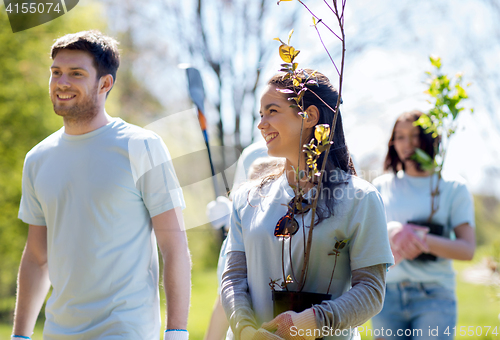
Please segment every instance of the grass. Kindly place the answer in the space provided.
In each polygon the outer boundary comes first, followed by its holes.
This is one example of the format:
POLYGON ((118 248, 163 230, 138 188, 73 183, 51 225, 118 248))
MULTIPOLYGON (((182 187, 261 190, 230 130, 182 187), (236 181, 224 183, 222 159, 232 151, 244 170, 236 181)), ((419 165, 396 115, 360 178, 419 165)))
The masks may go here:
MULTIPOLYGON (((472 284, 465 282, 461 279, 460 272, 472 264, 465 262, 455 262, 454 266, 457 272, 457 295, 459 303, 458 311, 459 310, 456 340, 470 340, 477 339, 500 340, 500 335, 491 335, 491 329, 489 335, 485 337, 486 328, 483 326, 491 326, 492 330, 496 326, 500 334, 500 322, 498 316, 500 312, 500 305, 495 298, 491 287, 472 284), (469 335, 461 336, 459 332, 461 326, 464 326, 465 333, 470 325, 474 335, 470 336, 469 335), (483 331, 483 336, 476 335, 476 328, 483 331)), ((212 309, 217 293, 217 281, 215 268, 210 270, 198 269, 195 265, 193 269, 192 282, 193 287, 192 291, 191 304, 188 328, 191 340, 202 340, 209 321, 211 316, 212 309)), ((0 339, 7 339, 10 337, 12 326, 7 324, 0 324, 0 339)), ((42 340, 42 335, 43 324, 38 324, 35 330, 33 340, 42 340)), ((487 250, 479 249, 474 261, 478 263, 487 250)), ((373 340, 371 336, 361 333, 363 340, 373 340)), ((366 329, 372 329, 370 321, 362 326, 366 329)), ((164 305, 164 298, 162 294, 162 305, 164 305)))
POLYGON ((192 280, 193 288, 192 292, 190 313, 188 323, 188 330, 190 334, 190 339, 195 340, 197 339, 202 340, 209 323, 212 311, 217 295, 217 279, 216 270, 210 270, 208 271, 201 271, 193 274, 192 280))

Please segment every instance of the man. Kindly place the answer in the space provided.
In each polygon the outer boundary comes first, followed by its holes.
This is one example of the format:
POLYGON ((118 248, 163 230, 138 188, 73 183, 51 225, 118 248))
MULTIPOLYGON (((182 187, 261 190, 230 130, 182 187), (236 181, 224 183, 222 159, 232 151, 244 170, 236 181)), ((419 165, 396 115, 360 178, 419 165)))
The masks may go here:
POLYGON ((55 113, 63 117, 64 127, 41 142, 27 154, 23 171, 23 189, 19 217, 30 226, 19 272, 17 300, 12 338, 29 339, 50 285, 54 288, 47 304, 43 339, 159 339, 160 327, 157 243, 163 256, 164 284, 168 306, 165 339, 188 339, 187 322, 190 293, 190 260, 181 210, 185 204, 166 147, 156 134, 108 116, 104 109, 105 100, 115 81, 120 59, 116 41, 96 31, 86 31, 60 37, 52 46, 51 55, 53 60, 49 90, 55 113))

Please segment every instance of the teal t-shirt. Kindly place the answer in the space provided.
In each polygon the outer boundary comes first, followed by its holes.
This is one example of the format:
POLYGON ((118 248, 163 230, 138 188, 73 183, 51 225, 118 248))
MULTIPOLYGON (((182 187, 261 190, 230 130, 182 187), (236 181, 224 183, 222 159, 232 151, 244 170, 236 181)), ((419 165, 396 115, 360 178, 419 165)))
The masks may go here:
MULTIPOLYGON (((330 292, 333 301, 351 288, 351 271, 379 264, 392 264, 393 260, 387 233, 385 214, 381 197, 372 185, 358 177, 349 175, 340 170, 331 173, 345 183, 332 191, 325 189, 323 194, 335 196, 334 215, 324 220, 314 227, 311 253, 307 278, 304 292, 326 293, 334 270, 330 292), (340 250, 339 256, 332 256, 336 242, 345 241, 347 245, 340 250)), ((231 224, 227 242, 226 253, 233 251, 245 252, 247 264, 247 279, 253 310, 258 324, 273 320, 273 309, 272 292, 269 285, 271 280, 283 279, 282 252, 286 253, 283 258, 285 275, 300 275, 303 264, 304 237, 303 230, 307 236, 312 215, 312 210, 304 215, 295 215, 300 226, 298 232, 291 238, 284 239, 273 236, 277 221, 287 212, 287 204, 294 196, 293 190, 289 185, 285 174, 265 186, 259 191, 250 183, 243 187, 234 194, 231 224)), ((345 336, 325 337, 325 339, 351 339, 351 334, 345 336)), ((291 291, 298 289, 295 282, 288 286, 291 291)))
MULTIPOLYGON (((417 177, 409 176, 402 171, 396 174, 385 174, 375 179, 373 183, 381 194, 385 205, 388 222, 394 221, 405 224, 409 221, 426 221, 431 212, 431 197, 430 193, 431 183, 431 176, 423 177, 417 177)), ((466 222, 474 227, 474 210, 472 197, 467 188, 463 179, 458 176, 453 176, 444 173, 439 185, 439 197, 438 204, 439 208, 433 218, 432 222, 443 225, 445 229, 445 233, 453 235, 453 228, 466 222)), ((455 290, 455 276, 452 266, 452 261, 448 259, 438 258, 437 261, 410 261, 404 260, 389 270, 386 280, 387 283, 395 283, 404 281, 421 282, 433 282, 438 283, 452 290, 455 290)), ((432 175, 433 184, 437 182, 437 175, 432 175)))
POLYGON ((53 290, 46 307, 46 320, 43 339, 89 339, 93 338, 132 339, 159 339, 160 328, 158 254, 150 218, 176 207, 184 207, 184 200, 166 146, 156 134, 115 118, 107 125, 84 135, 67 135, 62 128, 37 145, 27 154, 23 171, 23 191, 19 216, 27 224, 47 226, 47 249, 49 275, 53 290))

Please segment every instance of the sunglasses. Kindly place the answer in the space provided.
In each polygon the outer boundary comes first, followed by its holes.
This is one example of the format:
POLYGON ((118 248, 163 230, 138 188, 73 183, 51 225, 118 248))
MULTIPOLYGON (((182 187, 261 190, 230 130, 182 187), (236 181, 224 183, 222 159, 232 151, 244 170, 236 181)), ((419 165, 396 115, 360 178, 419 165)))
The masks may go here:
POLYGON ((299 226, 298 222, 294 217, 294 215, 299 214, 305 214, 309 211, 311 207, 308 201, 301 197, 297 201, 295 197, 288 203, 288 208, 287 212, 284 216, 280 218, 276 225, 274 232, 274 236, 279 237, 289 237, 297 233, 299 226))

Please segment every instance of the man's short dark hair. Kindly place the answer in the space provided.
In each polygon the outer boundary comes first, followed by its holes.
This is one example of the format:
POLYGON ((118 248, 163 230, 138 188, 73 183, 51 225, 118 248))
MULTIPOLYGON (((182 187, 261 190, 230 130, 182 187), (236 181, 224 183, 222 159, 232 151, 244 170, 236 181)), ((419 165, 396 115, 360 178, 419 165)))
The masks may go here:
POLYGON ((93 57, 94 66, 97 71, 97 79, 100 79, 103 75, 111 74, 115 83, 116 79, 116 73, 120 62, 120 58, 118 48, 118 42, 114 39, 104 35, 100 32, 96 30, 89 30, 63 36, 57 39, 51 48, 51 58, 54 59, 59 51, 66 49, 67 50, 76 50, 85 51, 91 54, 93 57))

